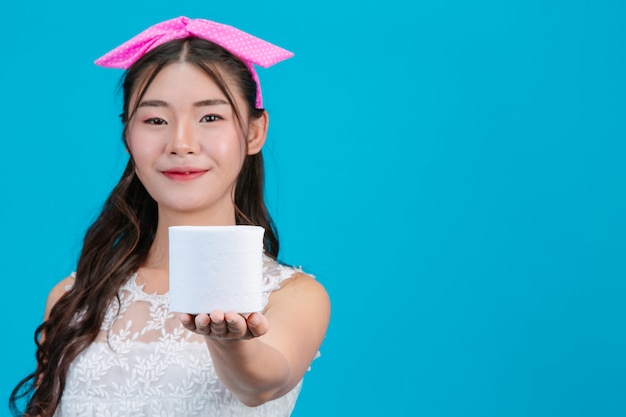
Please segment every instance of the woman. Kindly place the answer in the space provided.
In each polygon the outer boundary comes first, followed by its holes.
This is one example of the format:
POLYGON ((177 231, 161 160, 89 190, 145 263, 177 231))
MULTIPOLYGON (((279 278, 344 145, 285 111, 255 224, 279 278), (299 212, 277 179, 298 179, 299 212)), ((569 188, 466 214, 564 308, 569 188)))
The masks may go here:
POLYGON ((317 353, 328 327, 330 307, 327 291, 310 276, 277 262, 278 238, 263 199, 263 148, 268 128, 268 113, 263 109, 260 86, 253 64, 269 66, 293 54, 231 27, 205 20, 182 17, 155 25, 96 61, 101 66, 128 68, 124 76, 123 139, 131 158, 99 216, 86 233, 76 272, 56 285, 49 295, 43 324, 38 328, 37 369, 17 386, 10 400, 15 414, 19 398, 28 398, 26 416, 146 415, 173 416, 212 415, 288 416, 293 409, 304 374, 317 353), (238 223, 264 227, 264 311, 250 314, 216 311, 199 314, 174 314, 168 310, 168 227, 179 225, 233 225, 238 223))

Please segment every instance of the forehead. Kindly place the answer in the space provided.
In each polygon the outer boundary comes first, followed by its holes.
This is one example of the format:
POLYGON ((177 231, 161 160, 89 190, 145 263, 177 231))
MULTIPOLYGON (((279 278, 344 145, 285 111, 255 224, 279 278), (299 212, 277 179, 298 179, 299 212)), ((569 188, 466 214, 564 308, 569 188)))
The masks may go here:
POLYGON ((134 95, 139 94, 150 95, 157 94, 175 97, 178 96, 186 96, 200 94, 210 94, 224 96, 221 98, 226 98, 226 94, 223 90, 225 86, 228 90, 233 90, 233 86, 228 84, 232 81, 227 79, 221 74, 217 68, 210 68, 214 71, 213 75, 196 65, 185 62, 177 62, 166 65, 155 73, 153 72, 146 74, 134 91, 134 95))
POLYGON ((208 63, 198 64, 184 61, 169 63, 160 68, 147 69, 143 74, 139 75, 132 88, 130 96, 131 100, 147 93, 153 93, 157 90, 167 94, 172 94, 191 86, 187 91, 199 92, 207 90, 217 90, 226 100, 230 96, 238 107, 245 103, 244 95, 237 80, 218 64, 214 63, 208 63))
POLYGON ((194 63, 184 62, 173 62, 165 65, 157 71, 153 69, 139 76, 130 97, 130 109, 136 109, 139 101, 150 100, 160 100, 183 105, 195 102, 214 99, 221 99, 229 103, 234 107, 234 111, 245 120, 248 114, 248 109, 244 98, 238 85, 231 76, 218 65, 206 64, 206 69, 194 63))

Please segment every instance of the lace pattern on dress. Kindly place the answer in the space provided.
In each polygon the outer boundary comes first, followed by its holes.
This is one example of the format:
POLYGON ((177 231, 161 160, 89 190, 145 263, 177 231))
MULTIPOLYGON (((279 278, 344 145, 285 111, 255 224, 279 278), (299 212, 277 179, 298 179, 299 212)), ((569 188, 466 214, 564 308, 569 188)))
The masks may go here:
MULTIPOLYGON (((147 294, 137 282, 135 273, 119 291, 119 300, 114 300, 109 307, 95 342, 79 355, 70 368, 62 400, 55 416, 97 416, 101 417, 144 416, 172 417, 177 416, 290 416, 301 387, 302 381, 291 391, 282 397, 257 407, 247 407, 222 385, 218 378, 202 336, 186 330, 168 308, 168 294, 147 294)), ((282 265, 268 257, 264 257, 263 276, 263 305, 267 303, 271 292, 277 289, 283 281, 301 270, 282 265)))

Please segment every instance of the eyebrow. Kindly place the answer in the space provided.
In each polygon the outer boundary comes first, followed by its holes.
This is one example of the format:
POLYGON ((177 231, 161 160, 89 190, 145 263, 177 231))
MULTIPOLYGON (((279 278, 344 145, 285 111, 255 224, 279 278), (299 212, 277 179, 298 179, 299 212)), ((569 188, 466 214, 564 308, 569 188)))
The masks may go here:
MULTIPOLYGON (((222 99, 206 99, 208 100, 203 100, 193 103, 193 107, 200 107, 222 105, 229 105, 229 103, 222 99)), ((138 107, 170 107, 170 104, 168 102, 161 100, 145 100, 139 103, 138 107)))

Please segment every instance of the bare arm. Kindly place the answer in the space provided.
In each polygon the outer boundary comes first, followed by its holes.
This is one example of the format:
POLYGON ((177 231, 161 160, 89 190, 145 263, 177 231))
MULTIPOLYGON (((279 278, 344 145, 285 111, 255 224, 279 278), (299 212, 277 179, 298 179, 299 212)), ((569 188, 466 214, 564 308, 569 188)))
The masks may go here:
POLYGON ((44 314, 44 321, 48 319, 50 312, 58 300, 67 292, 66 288, 74 282, 74 276, 69 276, 59 282, 53 287, 48 296, 46 303, 44 314))
POLYGON ((246 405, 257 406, 286 394, 300 381, 320 347, 327 330, 330 314, 330 302, 324 287, 312 278, 304 274, 297 274, 285 281, 279 290, 272 293, 263 314, 253 313, 246 318, 233 312, 224 313, 217 311, 210 314, 201 314, 194 317, 184 314, 180 316, 182 323, 189 329, 204 335, 218 375, 223 384, 230 390, 246 405))

